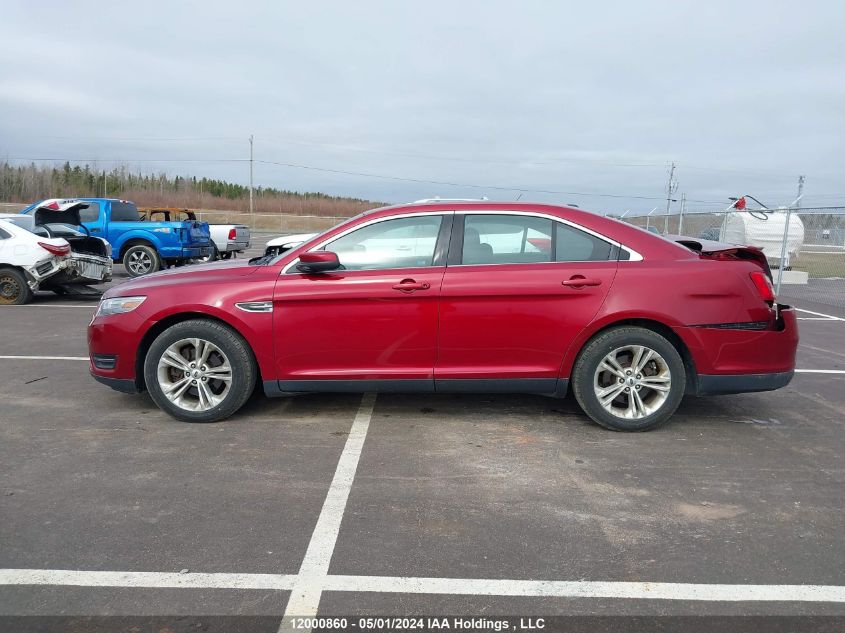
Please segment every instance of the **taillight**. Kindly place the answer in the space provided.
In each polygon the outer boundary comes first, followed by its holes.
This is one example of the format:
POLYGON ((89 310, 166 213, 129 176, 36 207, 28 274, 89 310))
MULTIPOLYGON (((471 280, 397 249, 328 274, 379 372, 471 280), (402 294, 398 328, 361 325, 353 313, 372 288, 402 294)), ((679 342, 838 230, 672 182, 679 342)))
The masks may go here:
POLYGON ((56 245, 42 242, 38 242, 38 245, 52 254, 58 256, 65 256, 70 254, 71 250, 69 244, 61 245, 56 245))
POLYGON ((233 240, 236 239, 236 230, 235 228, 231 228, 228 234, 228 238, 229 240, 233 240))
POLYGON ((750 276, 762 299, 768 303, 774 303, 776 297, 772 284, 767 275, 761 271, 750 272, 750 276))

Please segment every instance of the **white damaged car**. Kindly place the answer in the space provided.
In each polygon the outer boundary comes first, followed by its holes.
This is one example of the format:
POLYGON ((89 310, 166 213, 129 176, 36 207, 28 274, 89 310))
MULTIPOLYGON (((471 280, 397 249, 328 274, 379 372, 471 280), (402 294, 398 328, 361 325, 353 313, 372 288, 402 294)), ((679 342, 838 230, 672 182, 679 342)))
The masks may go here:
POLYGON ((319 235, 319 233, 306 233, 302 234, 291 234, 277 237, 272 239, 267 242, 265 250, 265 257, 275 257, 319 235))
POLYGON ((90 236, 80 222, 79 211, 83 204, 75 201, 48 200, 31 215, 0 214, 0 305, 19 305, 29 302, 37 290, 51 290, 59 294, 91 294, 96 292, 87 285, 103 283, 111 279, 112 270, 111 247, 104 239, 90 236))

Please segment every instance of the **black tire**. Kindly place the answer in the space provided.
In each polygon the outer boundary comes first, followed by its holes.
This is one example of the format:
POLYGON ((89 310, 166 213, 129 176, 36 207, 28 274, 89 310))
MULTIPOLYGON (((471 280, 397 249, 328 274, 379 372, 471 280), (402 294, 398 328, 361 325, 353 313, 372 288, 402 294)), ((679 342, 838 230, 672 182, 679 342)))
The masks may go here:
POLYGON ((147 245, 139 244, 128 248, 124 254, 122 260, 127 273, 131 277, 138 277, 158 271, 161 267, 161 260, 157 252, 153 247, 147 245))
POLYGON ((233 252, 228 251, 220 254, 220 258, 224 260, 228 260, 233 258, 233 252))
MULTIPOLYGON (((572 385, 574 394, 579 404, 588 416, 598 424, 608 429, 619 431, 645 431, 654 429, 668 422, 680 403, 685 392, 686 382, 686 375, 684 363, 678 351, 670 341, 653 330, 638 327, 624 326, 605 331, 589 341, 579 354, 572 372, 572 385), (637 419, 630 419, 615 415, 602 406, 594 386, 596 372, 604 359, 615 350, 631 345, 643 346, 657 352, 665 362, 671 381, 665 400, 653 413, 637 419)), ((625 402, 631 396, 620 394, 625 402)), ((648 389, 642 392, 652 397, 648 389)))
POLYGON ((0 271, 0 305, 22 305, 28 303, 32 300, 34 294, 27 282, 27 280, 23 273, 16 269, 12 268, 2 268, 0 271))
POLYGON ((147 389, 154 402, 163 410, 175 418, 186 422, 201 423, 215 422, 228 418, 240 409, 249 398, 257 381, 258 369, 249 345, 240 335, 224 325, 214 321, 198 319, 182 322, 170 327, 159 335, 153 342, 145 358, 144 367, 144 376, 147 389), (204 411, 191 411, 176 405, 165 394, 159 382, 158 367, 161 358, 167 348, 181 340, 198 338, 211 343, 224 353, 232 369, 232 378, 228 393, 219 404, 204 411))
POLYGON ((207 263, 211 262, 216 261, 222 257, 216 246, 213 246, 211 254, 205 257, 199 258, 199 262, 203 263, 207 263))

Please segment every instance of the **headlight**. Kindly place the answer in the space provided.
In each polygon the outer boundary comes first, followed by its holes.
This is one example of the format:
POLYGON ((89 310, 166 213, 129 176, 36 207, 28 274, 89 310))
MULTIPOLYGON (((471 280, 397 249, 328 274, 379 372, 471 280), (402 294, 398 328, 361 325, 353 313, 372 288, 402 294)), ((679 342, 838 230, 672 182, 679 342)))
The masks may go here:
POLYGON ((103 316, 126 313, 134 310, 142 304, 147 296, 132 296, 130 297, 118 297, 102 300, 99 305, 97 312, 95 316, 103 316))

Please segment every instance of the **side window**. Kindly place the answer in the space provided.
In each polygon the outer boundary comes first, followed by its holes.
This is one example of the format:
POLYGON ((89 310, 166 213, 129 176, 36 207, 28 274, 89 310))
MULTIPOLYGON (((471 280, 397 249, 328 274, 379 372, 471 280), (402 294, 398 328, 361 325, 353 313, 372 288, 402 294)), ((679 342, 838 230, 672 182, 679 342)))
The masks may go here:
POLYGON ((0 228, 0 240, 8 239, 11 238, 11 234, 0 228))
POLYGON ((555 236, 555 261, 604 261, 609 259, 612 249, 611 244, 586 232, 556 221, 555 236))
POLYGON ((442 215, 399 218, 381 221, 358 229, 327 244, 324 249, 336 252, 343 267, 347 270, 370 270, 396 268, 406 268, 432 266, 436 244, 442 221, 442 215))
POLYGON ((80 210, 80 217, 82 222, 94 222, 99 219, 100 211, 100 203, 96 202, 88 202, 89 207, 80 210))
POLYGON ((462 264, 485 264, 538 263, 551 261, 553 220, 531 216, 513 215, 480 215, 470 214, 465 217, 462 258, 462 264))
POLYGON ((135 204, 131 203, 116 201, 111 202, 111 221, 120 222, 135 222, 140 221, 140 214, 135 204))

